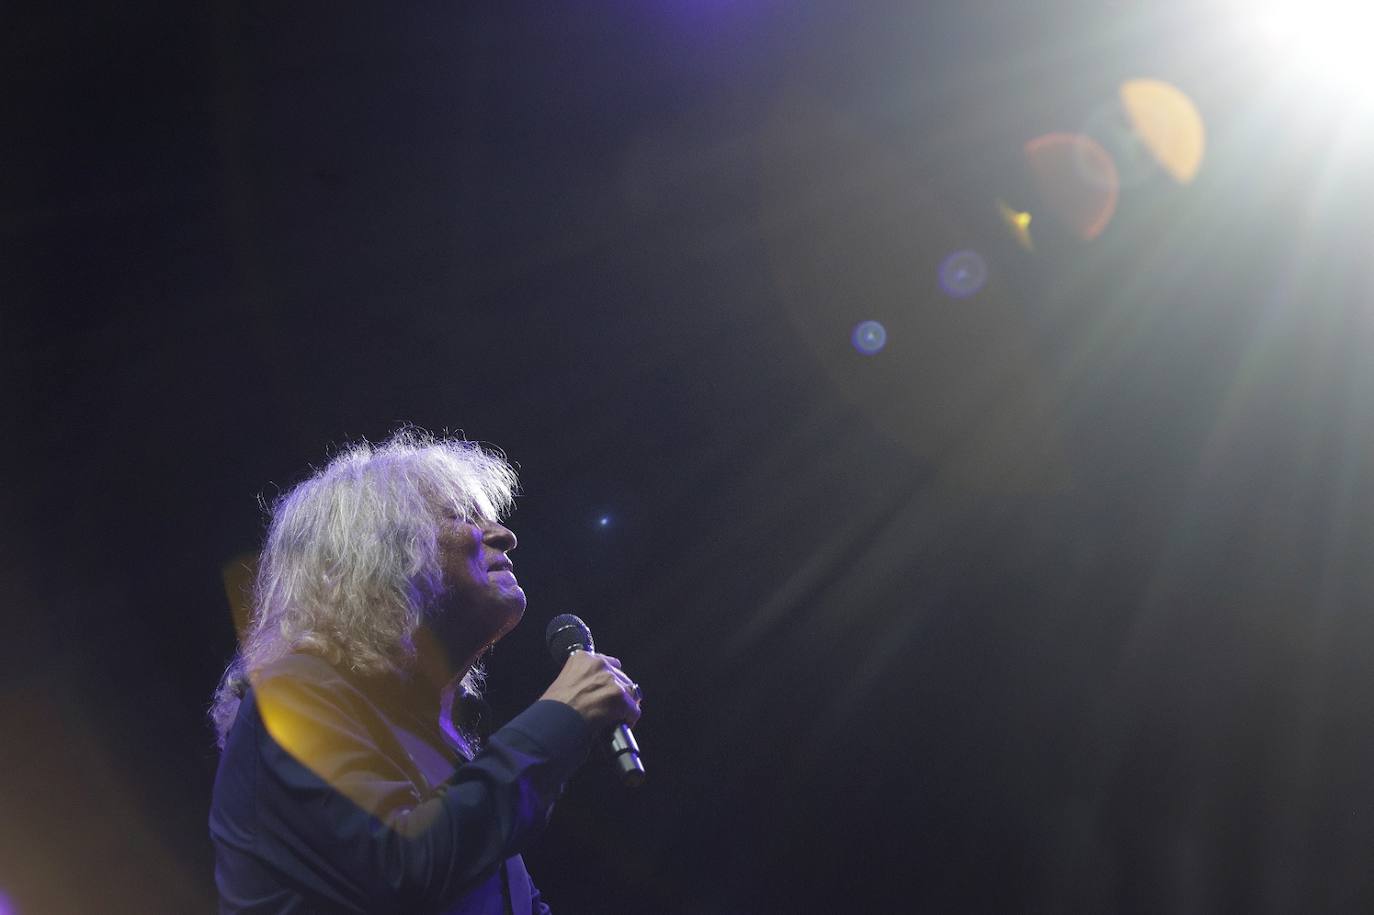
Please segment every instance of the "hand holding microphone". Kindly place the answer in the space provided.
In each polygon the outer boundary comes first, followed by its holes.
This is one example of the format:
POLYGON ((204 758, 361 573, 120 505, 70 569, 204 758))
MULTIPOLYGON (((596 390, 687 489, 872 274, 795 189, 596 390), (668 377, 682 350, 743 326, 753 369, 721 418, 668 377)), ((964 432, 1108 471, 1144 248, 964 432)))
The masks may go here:
POLYGON ((551 620, 546 633, 546 641, 554 661, 563 665, 560 673, 541 698, 568 704, 595 726, 613 728, 610 741, 616 767, 627 786, 636 787, 644 781, 645 773, 637 744, 629 727, 639 720, 642 694, 637 684, 621 670, 620 660, 596 653, 590 630, 579 618, 571 614, 563 614, 551 620))

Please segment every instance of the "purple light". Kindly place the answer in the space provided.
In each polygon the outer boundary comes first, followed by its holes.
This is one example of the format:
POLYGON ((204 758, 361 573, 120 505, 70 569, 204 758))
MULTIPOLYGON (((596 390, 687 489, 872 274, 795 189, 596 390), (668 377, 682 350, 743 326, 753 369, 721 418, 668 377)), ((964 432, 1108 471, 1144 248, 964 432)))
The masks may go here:
POLYGON ((976 294, 984 285, 988 276, 988 268, 986 262, 977 252, 970 250, 961 250, 953 253, 944 259, 939 268, 939 278, 941 286, 947 294, 954 298, 967 298, 976 294))
POLYGON ((873 355, 882 350, 886 343, 887 337, 886 328, 879 322, 872 319, 858 323, 854 328, 851 337, 854 348, 863 355, 873 355))

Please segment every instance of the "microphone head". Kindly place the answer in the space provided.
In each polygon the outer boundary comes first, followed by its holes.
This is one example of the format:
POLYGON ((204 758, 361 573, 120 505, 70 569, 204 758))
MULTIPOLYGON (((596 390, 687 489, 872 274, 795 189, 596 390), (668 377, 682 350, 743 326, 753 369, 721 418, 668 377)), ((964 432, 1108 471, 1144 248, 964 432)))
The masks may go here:
POLYGON ((577 616, 565 613, 555 617, 550 621, 546 630, 546 644, 555 663, 562 664, 574 650, 595 651, 595 646, 589 627, 577 616))

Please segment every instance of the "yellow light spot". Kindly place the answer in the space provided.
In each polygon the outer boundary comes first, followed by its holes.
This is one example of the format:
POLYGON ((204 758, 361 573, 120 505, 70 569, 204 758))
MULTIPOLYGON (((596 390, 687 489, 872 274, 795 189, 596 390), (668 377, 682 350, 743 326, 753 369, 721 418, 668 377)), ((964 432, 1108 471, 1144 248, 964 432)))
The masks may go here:
POLYGON ((252 590, 253 581, 256 575, 258 556, 252 553, 243 553, 232 558, 222 565, 221 574, 227 600, 231 609, 235 630, 241 640, 246 632, 251 614, 252 590))
POLYGON ((1119 90, 1123 108, 1134 132, 1159 165, 1181 184, 1188 184, 1197 176, 1205 154, 1205 127, 1199 111, 1186 94, 1170 84, 1155 79, 1134 79, 1123 83, 1119 90))
POLYGON ((1030 232, 1031 214, 1027 212, 1015 210, 1002 201, 996 201, 1003 222, 1011 232, 1018 243, 1027 251, 1034 251, 1033 244, 1030 232))

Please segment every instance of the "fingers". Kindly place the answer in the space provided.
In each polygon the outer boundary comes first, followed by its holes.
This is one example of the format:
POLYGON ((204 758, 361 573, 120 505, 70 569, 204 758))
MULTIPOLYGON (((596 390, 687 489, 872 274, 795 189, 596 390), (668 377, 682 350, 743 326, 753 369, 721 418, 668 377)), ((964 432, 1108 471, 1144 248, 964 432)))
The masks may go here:
POLYGON ((643 714, 644 691, 639 688, 639 683, 631 683, 629 686, 629 691, 626 698, 629 700, 629 717, 625 720, 625 724, 635 724, 639 719, 640 714, 643 714))
POLYGON ((565 703, 596 725, 632 724, 639 720, 640 704, 643 700, 643 692, 633 678, 620 669, 620 659, 584 651, 575 651, 567 660, 562 670, 542 697, 565 703))
POLYGON ((632 726, 637 723, 642 713, 641 703, 635 696, 636 685, 632 683, 628 686, 622 688, 622 692, 619 698, 621 706, 621 713, 620 718, 622 723, 632 726))
POLYGON ((643 696, 643 692, 639 684, 621 671, 616 671, 616 680, 627 696, 634 700, 636 704, 642 702, 643 696))
POLYGON ((612 681, 627 687, 633 683, 630 677, 621 670, 621 663, 619 659, 611 656, 592 653, 580 653, 574 657, 579 655, 588 659, 587 663, 594 672, 598 670, 612 681))
POLYGON ((632 725, 638 720, 641 714, 642 690, 635 680, 623 671, 619 659, 602 655, 612 680, 620 694, 617 699, 622 708, 621 713, 624 723, 632 725))
POLYGON ((638 682, 626 678, 626 683, 622 686, 628 714, 625 723, 633 726, 642 715, 643 692, 638 682))
POLYGON ((634 724, 639 718, 643 692, 632 678, 622 670, 619 659, 590 652, 576 651, 570 656, 559 676, 545 693, 544 698, 560 701, 571 706, 589 720, 600 725, 621 723, 634 724))

